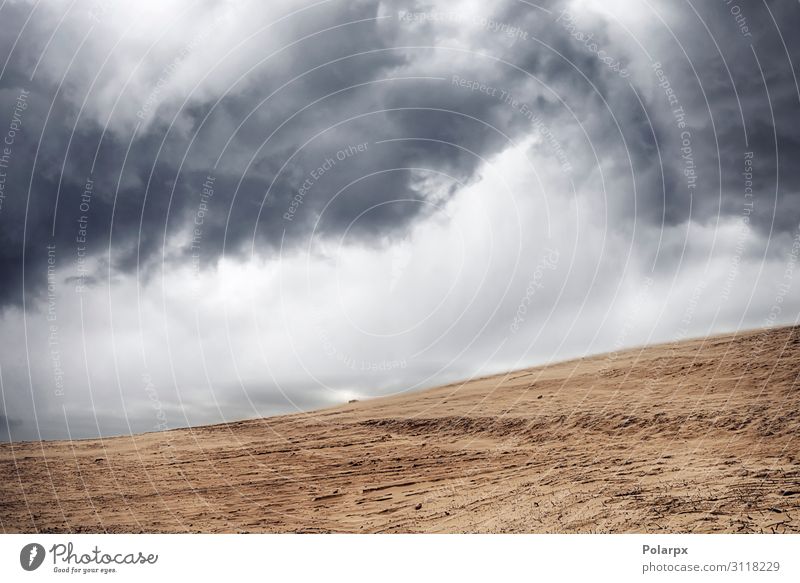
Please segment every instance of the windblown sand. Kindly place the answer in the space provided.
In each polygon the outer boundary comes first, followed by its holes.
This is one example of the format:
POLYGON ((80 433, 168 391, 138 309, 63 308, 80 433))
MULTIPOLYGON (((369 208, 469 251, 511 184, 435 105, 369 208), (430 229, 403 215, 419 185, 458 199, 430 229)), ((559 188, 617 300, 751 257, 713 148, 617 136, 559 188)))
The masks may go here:
POLYGON ((109 439, 0 444, 0 525, 5 532, 726 532, 799 532, 800 524, 800 328, 784 328, 649 347, 593 357, 309 413, 109 439))

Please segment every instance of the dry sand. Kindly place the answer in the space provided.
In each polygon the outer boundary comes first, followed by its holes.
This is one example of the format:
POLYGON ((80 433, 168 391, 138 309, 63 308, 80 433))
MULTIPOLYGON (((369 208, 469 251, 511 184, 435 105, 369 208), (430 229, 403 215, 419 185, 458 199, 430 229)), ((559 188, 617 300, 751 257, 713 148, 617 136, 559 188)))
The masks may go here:
POLYGON ((110 439, 0 445, 0 525, 5 532, 724 532, 800 532, 800 378, 800 328, 784 328, 644 348, 561 363, 399 396, 365 401, 316 412, 110 439))

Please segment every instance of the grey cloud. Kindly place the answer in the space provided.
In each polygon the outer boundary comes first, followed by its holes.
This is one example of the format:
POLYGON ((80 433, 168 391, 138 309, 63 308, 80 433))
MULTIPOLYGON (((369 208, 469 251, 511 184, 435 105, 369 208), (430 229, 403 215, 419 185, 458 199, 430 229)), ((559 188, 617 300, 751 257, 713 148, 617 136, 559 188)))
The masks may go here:
POLYGON ((21 420, 13 418, 10 418, 5 415, 0 414, 0 441, 8 441, 11 437, 13 435, 17 433, 22 424, 21 420))
MULTIPOLYGON (((391 42, 409 45, 434 44, 436 31, 396 23, 369 21, 345 26, 288 48, 286 54, 258 66, 211 110, 214 94, 190 100, 187 108, 177 110, 178 100, 163 98, 154 118, 141 127, 128 152, 129 126, 110 121, 110 131, 102 135, 98 121, 85 113, 76 119, 76 108, 87 87, 88 74, 75 66, 66 77, 68 90, 56 91, 61 69, 45 65, 31 89, 40 99, 29 115, 40 119, 49 98, 56 109, 40 143, 33 127, 27 129, 25 152, 20 144, 13 177, 20 192, 31 175, 32 152, 39 148, 30 203, 11 206, 1 219, 20 226, 27 211, 26 293, 35 293, 42 280, 40 242, 49 240, 55 190, 61 195, 54 238, 59 248, 72 252, 75 222, 81 214, 74 201, 79 197, 97 151, 90 219, 91 253, 103 253, 111 243, 113 267, 126 270, 158 253, 175 230, 190 228, 198 203, 198 185, 210 173, 217 179, 213 203, 203 226, 203 256, 211 265, 223 250, 234 255, 254 245, 259 252, 270 253, 281 242, 302 241, 321 213, 318 233, 336 237, 349 227, 351 235, 368 238, 403 228, 418 215, 428 213, 430 193, 418 191, 417 174, 402 168, 422 168, 451 176, 455 182, 469 182, 481 160, 509 145, 503 135, 523 137, 528 129, 496 100, 454 87, 449 80, 455 73, 522 94, 528 78, 518 70, 481 55, 431 49, 395 50, 391 42), (353 144, 368 144, 368 151, 341 162, 314 185, 290 222, 283 218, 304 179, 327 159, 353 144), (434 56, 442 61, 433 71, 423 65, 434 56), (428 80, 391 79, 419 75, 443 78, 428 80), (375 143, 398 138, 414 138, 414 141, 375 143), (379 204, 397 199, 421 203, 379 204), (366 217, 351 226, 353 219, 372 208, 366 217), (255 110, 257 103, 287 84, 255 110), (230 138, 231 146, 223 152, 221 148, 230 138), (319 104, 299 111, 319 98, 319 104), (333 202, 333 194, 346 187, 333 202)), ((378 16, 377 3, 338 4, 297 23, 295 37, 334 25, 378 16)), ((18 231, 4 247, 5 302, 21 302, 21 238, 18 231)), ((29 34, 12 56, 11 65, 27 70, 41 43, 29 34)), ((55 36, 55 48, 42 57, 62 63, 75 46, 75 35, 55 36)), ((518 60, 512 52, 537 52, 534 45, 495 46, 503 59, 518 60)), ((473 35, 475 42, 497 43, 495 38, 480 30, 473 35)), ((245 46, 256 53, 263 38, 258 35, 245 46)), ((242 73, 254 59, 230 63, 242 73)), ((547 33, 547 22, 538 22, 535 31, 547 33)), ((554 110, 540 98, 535 103, 554 110)))
MULTIPOLYGON (((67 55, 77 46, 77 34, 57 34, 31 87, 36 102, 29 110, 24 142, 16 144, 12 179, 16 195, 0 218, 8 225, 2 260, 4 303, 21 301, 21 224, 27 210, 28 291, 42 282, 40 242, 47 240, 58 182, 62 193, 55 238, 63 250, 74 246, 75 205, 99 144, 94 176, 99 194, 91 204, 92 253, 107 249, 117 180, 123 175, 113 224, 112 263, 125 271, 163 249, 171 233, 191 226, 202 182, 209 173, 217 178, 214 201, 204 225, 203 256, 209 265, 222 253, 273 252, 277 245, 303 241, 319 218, 318 233, 336 237, 350 226, 352 236, 372 237, 403 228, 427 211, 431 193, 417 190, 414 173, 396 168, 423 167, 468 183, 481 161, 476 156, 488 157, 508 146, 506 138, 519 139, 531 133, 530 123, 498 98, 452 86, 453 74, 509 92, 547 121, 562 140, 574 163, 576 184, 595 176, 596 166, 614 169, 608 183, 608 210, 622 228, 638 218, 654 224, 711 219, 720 212, 734 217, 741 213, 743 134, 733 89, 710 37, 694 14, 659 8, 689 56, 685 58, 665 28, 649 24, 654 32, 642 40, 662 66, 687 113, 698 180, 696 190, 687 186, 675 119, 655 78, 633 79, 644 108, 627 84, 560 24, 552 24, 561 7, 552 3, 550 15, 519 2, 498 6, 495 19, 524 29, 530 38, 513 40, 470 23, 455 26, 473 45, 468 52, 448 49, 437 21, 422 26, 396 20, 398 10, 425 11, 426 4, 335 3, 292 20, 292 34, 281 32, 278 37, 287 42, 335 25, 387 15, 391 18, 350 24, 295 44, 261 65, 253 56, 237 60, 241 53, 257 54, 265 35, 257 34, 227 60, 219 62, 213 74, 237 81, 229 94, 199 91, 182 110, 179 99, 164 97, 127 150, 131 126, 110 120, 111 131, 101 135, 99 119, 75 116, 90 74, 73 65, 63 89, 56 91, 67 55), (304 179, 338 150, 361 142, 369 151, 337 164, 302 197, 290 222, 284 218, 304 179), (36 147, 40 151, 29 205, 22 204, 36 147), (39 144, 37 123, 51 99, 55 111, 39 144), (587 135, 583 135, 559 101, 572 108, 587 135), (439 77, 443 80, 388 80, 415 75, 439 77), (398 49, 393 47, 438 45, 438 49, 398 49), (352 226, 353 219, 377 204, 375 210, 352 226), (379 205, 398 198, 421 203, 379 205), (376 144, 397 137, 415 140, 376 144)), ((767 230, 776 211, 778 229, 791 229, 797 202, 797 174, 790 165, 800 143, 791 119, 798 105, 788 62, 765 7, 747 7, 755 47, 767 72, 772 107, 781 123, 772 126, 766 94, 749 48, 724 6, 697 6, 726 57, 744 109, 751 149, 757 152, 756 189, 764 195, 753 215, 754 224, 767 230), (770 202, 776 160, 783 170, 776 203, 770 202)), ((4 112, 41 46, 39 38, 56 19, 44 19, 23 35, 2 81, 4 112)), ((622 33, 616 25, 578 14, 579 29, 626 64, 643 55, 629 55, 614 39, 622 33)), ((10 5, 2 37, 16 35, 26 4, 10 5)), ((788 31, 798 12, 774 4, 780 22, 788 31)), ((246 11, 234 15, 243 22, 256 16, 246 11)), ((131 115, 120 108, 117 118, 131 115)))

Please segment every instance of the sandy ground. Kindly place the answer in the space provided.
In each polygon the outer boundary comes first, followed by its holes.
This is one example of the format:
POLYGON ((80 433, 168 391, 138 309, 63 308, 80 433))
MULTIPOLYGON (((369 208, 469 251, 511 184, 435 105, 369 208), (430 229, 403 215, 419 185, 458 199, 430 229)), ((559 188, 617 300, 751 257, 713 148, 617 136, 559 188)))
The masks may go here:
POLYGON ((394 397, 365 401, 316 412, 112 439, 0 445, 0 525, 5 532, 726 532, 800 532, 800 328, 785 328, 645 348, 561 363, 394 397))

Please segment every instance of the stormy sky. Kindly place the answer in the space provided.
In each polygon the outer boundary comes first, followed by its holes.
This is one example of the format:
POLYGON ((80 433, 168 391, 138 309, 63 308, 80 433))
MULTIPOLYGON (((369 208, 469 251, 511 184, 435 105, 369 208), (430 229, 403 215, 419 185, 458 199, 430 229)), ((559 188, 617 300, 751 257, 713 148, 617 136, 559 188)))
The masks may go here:
POLYGON ((3 1, 0 13, 0 440, 23 440, 116 435, 304 410, 641 344, 798 322, 800 283, 793 281, 800 251, 800 89, 798 85, 800 6, 795 2, 574 0, 570 2, 378 1, 64 1, 3 1))

